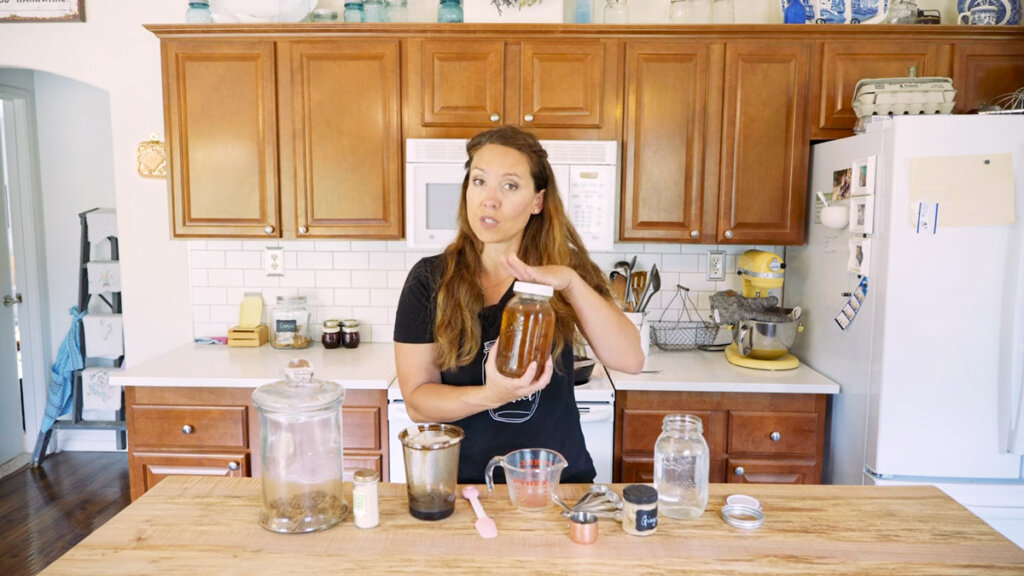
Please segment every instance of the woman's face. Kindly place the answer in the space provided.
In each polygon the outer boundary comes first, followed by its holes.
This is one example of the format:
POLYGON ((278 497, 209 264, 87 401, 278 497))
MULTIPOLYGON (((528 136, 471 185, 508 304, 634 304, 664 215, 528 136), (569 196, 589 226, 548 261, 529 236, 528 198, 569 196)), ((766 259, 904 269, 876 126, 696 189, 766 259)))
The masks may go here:
POLYGON ((487 144, 477 150, 471 163, 466 198, 467 213, 470 226, 479 240, 486 244, 514 243, 518 245, 530 216, 539 213, 543 206, 544 190, 536 191, 526 156, 514 149, 494 144, 487 144))

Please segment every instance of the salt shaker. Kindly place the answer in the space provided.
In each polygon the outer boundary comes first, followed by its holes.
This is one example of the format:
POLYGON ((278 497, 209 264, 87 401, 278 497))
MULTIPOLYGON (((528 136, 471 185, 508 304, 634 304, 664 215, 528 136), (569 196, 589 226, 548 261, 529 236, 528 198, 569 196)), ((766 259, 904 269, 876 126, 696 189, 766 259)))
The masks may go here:
POLYGON ((372 528, 377 526, 379 521, 378 484, 379 474, 373 469, 357 469, 353 475, 353 505, 354 525, 359 528, 372 528))

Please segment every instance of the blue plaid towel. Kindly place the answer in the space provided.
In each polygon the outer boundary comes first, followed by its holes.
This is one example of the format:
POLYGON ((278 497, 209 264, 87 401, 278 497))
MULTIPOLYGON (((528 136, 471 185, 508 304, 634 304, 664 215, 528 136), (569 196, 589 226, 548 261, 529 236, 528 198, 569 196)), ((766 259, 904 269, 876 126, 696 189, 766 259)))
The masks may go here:
POLYGON ((55 361, 51 368, 51 379, 47 395, 47 403, 40 427, 40 433, 47 432, 58 418, 71 410, 73 372, 83 368, 84 364, 79 339, 79 324, 88 311, 78 311, 77 307, 72 307, 68 310, 72 317, 71 327, 59 347, 55 361))

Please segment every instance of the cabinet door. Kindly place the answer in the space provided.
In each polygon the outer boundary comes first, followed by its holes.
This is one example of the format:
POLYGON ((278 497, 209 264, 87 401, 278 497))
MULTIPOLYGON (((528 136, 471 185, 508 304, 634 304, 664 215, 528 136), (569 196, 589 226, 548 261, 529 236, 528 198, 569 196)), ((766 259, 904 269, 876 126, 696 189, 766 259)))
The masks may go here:
POLYGON ((131 452, 129 458, 130 495, 133 501, 165 477, 181 475, 229 477, 244 477, 250 475, 249 453, 223 454, 187 454, 148 452, 131 452))
POLYGON ((979 41, 958 43, 954 49, 954 65, 952 79, 957 92, 954 113, 974 112, 982 102, 992 103, 999 96, 1008 94, 1024 86, 1024 42, 1013 40, 984 42, 979 41))
POLYGON ((901 42, 887 41, 878 43, 862 42, 826 42, 822 44, 822 54, 818 69, 815 101, 817 107, 811 137, 815 139, 829 139, 850 136, 857 119, 852 107, 852 100, 857 82, 866 78, 906 77, 910 67, 914 67, 918 77, 934 76, 937 72, 937 45, 920 42, 901 42))
MULTIPOLYGON (((614 107, 609 108, 606 104, 616 102, 614 54, 615 42, 597 41, 534 41, 523 42, 521 46, 519 94, 520 110, 519 117, 506 119, 506 124, 517 124, 529 129, 559 128, 574 129, 599 129, 606 123, 614 123, 614 107)), ((555 134, 538 132, 543 138, 557 138, 555 134)), ((565 133, 564 138, 570 138, 572 133, 565 133)), ((608 137, 614 138, 614 130, 608 137)))
POLYGON ((352 39, 344 40, 296 42, 282 45, 282 52, 287 55, 287 69, 281 72, 281 101, 282 181, 287 184, 282 200, 291 219, 287 220, 285 234, 306 237, 400 238, 402 234, 401 139, 399 108, 399 40, 352 39))
POLYGON ((651 42, 627 42, 626 51, 626 86, 623 181, 620 215, 620 241, 648 241, 699 242, 702 222, 709 55, 707 43, 651 42))
POLYGON ((171 169, 169 175, 174 237, 280 237, 279 223, 274 42, 265 40, 211 41, 169 40, 163 44, 165 123, 171 169))
POLYGON ((726 479, 726 483, 762 483, 785 484, 820 484, 820 469, 814 460, 791 460, 736 458, 729 458, 726 479))
POLYGON ((409 73, 407 127, 407 137, 456 137, 460 134, 471 135, 480 127, 498 126, 503 121, 505 90, 505 43, 499 40, 425 40, 415 39, 408 42, 409 50, 408 59, 409 73))
POLYGON ((726 58, 717 236, 717 242, 747 244, 758 243, 796 245, 803 242, 807 164, 809 150, 806 105, 809 65, 809 45, 802 42, 737 42, 726 46, 726 58))

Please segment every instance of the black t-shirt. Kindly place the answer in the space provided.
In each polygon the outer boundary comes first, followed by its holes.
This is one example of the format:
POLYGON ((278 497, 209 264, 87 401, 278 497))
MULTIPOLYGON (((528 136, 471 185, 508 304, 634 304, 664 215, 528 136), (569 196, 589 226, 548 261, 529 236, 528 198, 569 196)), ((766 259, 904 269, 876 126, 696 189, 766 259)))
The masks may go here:
MULTIPOLYGON (((569 483, 591 483, 596 474, 592 459, 586 449, 573 390, 573 358, 571 346, 565 346, 559 358, 555 358, 555 370, 547 387, 534 395, 452 422, 466 432, 461 444, 458 483, 483 483, 485 467, 492 457, 505 455, 520 448, 546 448, 558 451, 567 459, 569 465, 562 472, 561 481, 569 483)), ((434 322, 436 311, 437 291, 443 266, 439 255, 422 259, 410 271, 399 301, 395 322, 394 342, 418 344, 434 342, 434 322)), ((502 311, 513 295, 511 287, 496 305, 483 307, 479 315, 483 343, 473 361, 454 370, 441 372, 441 383, 458 386, 477 386, 483 384, 486 354, 499 336, 502 311)), ((504 477, 499 466, 494 474, 497 482, 504 477)))

